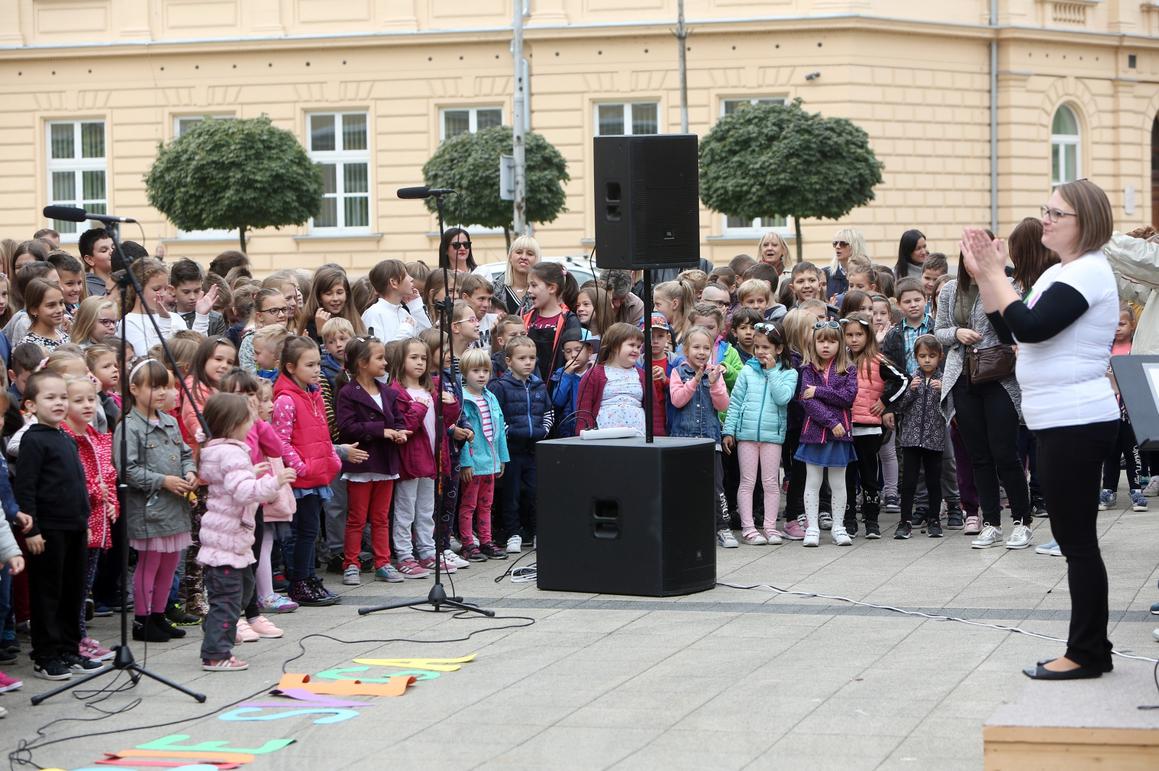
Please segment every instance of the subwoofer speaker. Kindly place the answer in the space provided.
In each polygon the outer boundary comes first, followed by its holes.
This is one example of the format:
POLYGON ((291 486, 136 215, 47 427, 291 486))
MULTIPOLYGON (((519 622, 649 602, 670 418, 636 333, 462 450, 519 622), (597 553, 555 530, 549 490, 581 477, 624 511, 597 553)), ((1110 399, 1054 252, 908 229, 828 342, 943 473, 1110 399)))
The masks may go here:
POLYGON ((656 596, 687 594, 714 588, 716 577, 716 552, 713 489, 713 444, 712 440, 657 437, 652 445, 642 439, 588 440, 573 438, 540 442, 537 446, 538 491, 537 586, 545 590, 656 596))
POLYGON ((595 217, 596 262, 602 268, 632 269, 694 267, 698 264, 700 253, 697 137, 693 135, 600 136, 594 139, 595 217))

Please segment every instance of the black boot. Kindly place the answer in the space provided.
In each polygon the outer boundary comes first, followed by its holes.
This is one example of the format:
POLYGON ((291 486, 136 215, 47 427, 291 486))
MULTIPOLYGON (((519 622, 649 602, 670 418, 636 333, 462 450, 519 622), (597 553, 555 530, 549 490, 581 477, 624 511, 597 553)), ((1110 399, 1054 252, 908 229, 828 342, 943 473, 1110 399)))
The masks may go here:
POLYGON ((154 626, 166 634, 172 639, 183 638, 186 636, 186 631, 180 628, 168 620, 164 613, 151 613, 149 617, 154 626))
POLYGON ((873 495, 863 492, 862 509, 862 514, 865 525, 866 539, 876 539, 880 538, 880 529, 878 521, 880 506, 880 496, 875 494, 873 495))
POLYGON ((150 616, 135 616, 133 624, 132 637, 134 641, 151 642, 168 642, 170 639, 169 635, 157 627, 151 620, 150 616))

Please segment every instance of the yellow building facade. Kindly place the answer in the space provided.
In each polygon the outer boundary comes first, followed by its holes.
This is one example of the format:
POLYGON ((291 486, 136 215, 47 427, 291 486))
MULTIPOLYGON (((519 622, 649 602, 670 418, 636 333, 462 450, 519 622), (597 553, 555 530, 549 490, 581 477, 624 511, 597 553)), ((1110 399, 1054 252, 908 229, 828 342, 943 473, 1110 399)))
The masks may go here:
MULTIPOLYGON (((149 247, 165 242, 168 254, 203 260, 236 245, 236 233, 181 233, 147 204, 143 180, 161 143, 204 117, 254 117, 264 114, 299 137, 328 179, 323 213, 307 226, 250 233, 249 252, 258 270, 336 262, 361 273, 382 257, 433 260, 437 225, 419 202, 396 199, 395 188, 422 183, 421 167, 446 135, 512 121, 512 0, 0 0, 0 96, 0 237, 23 239, 49 223, 39 213, 48 202, 79 205, 139 219, 149 247)), ((886 170, 874 201, 840 221, 864 231, 873 257, 892 263, 901 231, 915 226, 926 233, 932 249, 954 254, 962 225, 991 223, 993 199, 1000 233, 1039 210, 1054 182, 1088 176, 1107 189, 1121 227, 1159 220, 1159 4, 1134 0, 994 0, 967 0, 686 0, 689 131, 702 135, 726 112, 754 101, 802 98, 807 109, 850 119, 864 128, 886 170), (996 54, 996 195, 991 195, 991 46, 996 54)), ((547 254, 582 254, 593 243, 592 137, 602 133, 678 133, 681 113, 674 0, 527 0, 524 51, 529 65, 530 127, 558 147, 570 163, 566 213, 535 230, 547 254)), ((718 263, 754 249, 761 229, 786 222, 741 222, 701 209, 702 254, 718 263)), ((805 257, 826 263, 836 222, 803 222, 805 257)), ((503 235, 474 230, 473 238, 480 263, 504 258, 503 235)), ((141 239, 136 227, 126 226, 124 238, 141 239)))

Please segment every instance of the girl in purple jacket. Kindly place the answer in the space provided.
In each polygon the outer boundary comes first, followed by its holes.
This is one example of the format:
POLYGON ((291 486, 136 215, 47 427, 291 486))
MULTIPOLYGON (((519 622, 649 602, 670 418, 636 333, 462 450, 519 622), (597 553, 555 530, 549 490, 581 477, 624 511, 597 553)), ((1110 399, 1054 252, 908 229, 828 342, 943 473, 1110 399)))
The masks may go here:
POLYGON ((384 344, 374 337, 356 337, 346 345, 346 365, 351 379, 339 391, 336 404, 336 417, 340 439, 358 444, 369 453, 368 460, 356 465, 344 464, 343 477, 347 482, 349 506, 344 539, 343 584, 360 585, 359 556, 363 531, 369 518, 376 580, 397 583, 405 579, 391 564, 390 510, 395 481, 399 476, 399 453, 397 445, 405 443, 408 435, 401 416, 395 409, 395 392, 377 379, 387 374, 387 362, 384 344))
MULTIPOLYGON (((804 349, 804 361, 800 371, 799 398, 805 417, 795 458, 805 464, 806 473, 804 501, 807 523, 803 546, 819 546, 819 493, 827 469, 837 469, 828 475, 834 512, 843 512, 846 504, 845 468, 856 459, 851 436, 851 408, 857 393, 857 376, 845 347, 841 326, 837 321, 826 320, 815 322, 811 344, 804 349)), ((845 527, 834 521, 831 533, 834 544, 843 546, 851 545, 851 539, 845 527)))

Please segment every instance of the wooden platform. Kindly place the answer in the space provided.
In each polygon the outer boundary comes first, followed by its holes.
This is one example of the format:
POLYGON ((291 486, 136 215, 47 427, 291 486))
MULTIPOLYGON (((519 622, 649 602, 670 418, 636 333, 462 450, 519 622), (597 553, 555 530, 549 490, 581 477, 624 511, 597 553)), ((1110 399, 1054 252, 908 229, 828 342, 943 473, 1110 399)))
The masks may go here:
POLYGON ((1083 769, 1126 771, 1154 771, 1159 768, 1159 710, 1139 710, 1139 705, 1159 705, 1159 691, 1154 680, 1154 666, 1142 662, 1116 660, 1114 672, 1095 680, 1067 682, 1034 682, 1029 680, 1017 701, 1002 707, 985 722, 983 730, 985 767, 989 771, 1083 769))

